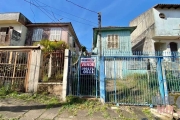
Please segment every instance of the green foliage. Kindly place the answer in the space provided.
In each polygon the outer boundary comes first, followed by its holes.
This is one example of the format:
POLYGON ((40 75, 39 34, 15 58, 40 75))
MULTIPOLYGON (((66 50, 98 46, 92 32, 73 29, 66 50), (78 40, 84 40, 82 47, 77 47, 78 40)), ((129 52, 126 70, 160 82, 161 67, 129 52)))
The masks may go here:
POLYGON ((80 47, 82 48, 82 52, 84 52, 88 49, 84 46, 80 47))
POLYGON ((45 75, 43 75, 43 82, 47 82, 48 81, 48 77, 45 73, 45 75))
POLYGON ((180 91, 179 83, 180 85, 179 77, 178 73, 179 75, 179 69, 178 71, 170 70, 166 70, 165 74, 166 76, 166 78, 168 90, 169 91, 173 92, 171 91, 180 92, 180 91))
POLYGON ((57 72, 55 76, 56 80, 61 80, 62 82, 63 78, 63 73, 57 72))
POLYGON ((13 92, 11 89, 11 86, 9 85, 5 86, 0 88, 0 96, 3 97, 13 92))
POLYGON ((115 100, 115 95, 116 95, 117 99, 117 102, 121 103, 125 102, 129 103, 142 104, 150 104, 152 101, 152 97, 158 94, 159 89, 157 74, 156 72, 150 72, 152 73, 148 73, 136 74, 138 73, 132 74, 134 73, 127 75, 124 79, 120 79, 116 80, 116 94, 113 94, 112 94, 114 90, 111 86, 115 85, 114 80, 108 80, 106 84, 107 84, 107 91, 106 93, 108 97, 107 96, 107 101, 112 102, 116 101, 115 100))
POLYGON ((153 119, 153 116, 149 108, 144 108, 142 111, 143 113, 151 119, 153 119))
POLYGON ((33 42, 33 46, 36 46, 41 43, 39 42, 33 42))
POLYGON ((0 114, 0 119, 4 117, 2 116, 4 115, 0 114))
POLYGON ((77 97, 73 96, 67 96, 66 101, 66 102, 59 111, 61 115, 62 111, 66 110, 75 116, 77 115, 77 111, 80 110, 88 110, 88 115, 91 116, 96 112, 101 112, 104 117, 105 118, 109 118, 110 116, 108 112, 108 108, 109 108, 108 104, 102 105, 97 99, 93 100, 90 100, 77 97))
POLYGON ((60 103, 60 100, 55 96, 44 94, 38 94, 34 93, 36 94, 23 93, 19 93, 7 90, 6 90, 3 88, 1 88, 0 91, 0 96, 2 97, 3 94, 3 98, 12 98, 19 99, 27 101, 34 101, 42 103, 48 106, 47 107, 47 108, 51 108, 51 107, 60 103))
POLYGON ((68 48, 68 45, 63 41, 53 41, 45 40, 41 40, 40 42, 40 46, 41 44, 44 48, 43 49, 44 52, 50 52, 56 50, 60 50, 68 48))

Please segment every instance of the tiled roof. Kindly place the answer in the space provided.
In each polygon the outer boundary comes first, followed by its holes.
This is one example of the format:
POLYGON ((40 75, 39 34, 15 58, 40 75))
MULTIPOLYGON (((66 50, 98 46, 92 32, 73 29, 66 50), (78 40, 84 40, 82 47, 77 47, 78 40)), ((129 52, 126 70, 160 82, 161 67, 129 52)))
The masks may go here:
POLYGON ((175 9, 180 8, 180 4, 158 4, 153 7, 155 8, 162 8, 160 9, 166 8, 171 9, 169 8, 174 8, 175 9))

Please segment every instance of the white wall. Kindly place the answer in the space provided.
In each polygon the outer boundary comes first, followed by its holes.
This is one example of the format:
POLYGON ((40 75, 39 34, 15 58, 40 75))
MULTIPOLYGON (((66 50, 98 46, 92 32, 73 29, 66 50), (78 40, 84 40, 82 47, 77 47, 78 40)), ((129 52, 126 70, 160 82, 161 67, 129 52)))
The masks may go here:
POLYGON ((25 42, 27 30, 27 29, 28 28, 23 25, 16 23, 18 24, 0 24, 0 28, 3 27, 7 27, 12 26, 14 30, 15 30, 20 33, 21 33, 21 36, 20 41, 11 41, 14 46, 16 45, 17 46, 23 46, 25 42))
POLYGON ((131 41, 135 40, 136 38, 144 32, 151 26, 154 24, 154 20, 153 13, 152 9, 151 9, 147 11, 136 18, 130 22, 129 26, 137 26, 137 27, 131 34, 131 41))
POLYGON ((170 9, 166 8, 162 9, 158 8, 158 9, 153 8, 153 10, 155 21, 155 36, 179 36, 180 32, 180 30, 176 30, 179 29, 180 29, 180 9, 176 9, 172 8, 170 9), (165 14, 165 18, 163 19, 159 17, 160 12, 161 13, 164 13, 165 14))
POLYGON ((3 27, 7 27, 11 26, 15 28, 13 29, 21 33, 21 24, 16 23, 18 24, 0 24, 0 28, 3 27))

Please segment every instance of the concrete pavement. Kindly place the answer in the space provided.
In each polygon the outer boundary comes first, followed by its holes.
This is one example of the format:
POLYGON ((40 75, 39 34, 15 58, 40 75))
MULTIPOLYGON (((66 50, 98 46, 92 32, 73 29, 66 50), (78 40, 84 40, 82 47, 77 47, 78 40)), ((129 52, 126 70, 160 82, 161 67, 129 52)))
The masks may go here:
POLYGON ((107 109, 107 111, 108 115, 104 115, 105 113, 100 112, 96 112, 91 115, 89 115, 89 111, 87 110, 78 110, 76 116, 72 116, 74 115, 65 110, 61 112, 58 111, 61 109, 61 105, 60 104, 52 107, 53 108, 47 109, 47 106, 42 104, 31 101, 32 102, 27 102, 24 100, 19 100, 11 98, 7 98, 5 99, 0 99, 0 120, 4 119, 5 120, 30 120, 103 120, 107 119, 112 120, 126 119, 138 120, 148 120, 149 118, 148 119, 149 116, 144 114, 142 111, 143 108, 141 107, 131 107, 131 109, 130 109, 125 106, 120 106, 119 108, 122 114, 121 115, 116 112, 115 110, 111 109, 107 109), (103 117, 106 116, 108 117, 103 117))

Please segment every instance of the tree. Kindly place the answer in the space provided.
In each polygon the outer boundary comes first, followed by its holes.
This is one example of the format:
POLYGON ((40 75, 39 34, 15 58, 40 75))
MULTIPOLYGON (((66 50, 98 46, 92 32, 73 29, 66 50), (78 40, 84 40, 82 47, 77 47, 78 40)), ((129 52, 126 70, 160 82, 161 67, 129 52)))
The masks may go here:
MULTIPOLYGON (((44 65, 42 66, 45 66, 45 64, 49 64, 48 65, 47 73, 46 72, 43 76, 44 79, 44 77, 49 79, 50 78, 52 77, 53 70, 56 71, 56 68, 54 68, 52 71, 52 64, 53 64, 57 63, 52 61, 57 61, 53 59, 56 59, 57 56, 61 54, 57 54, 63 51, 64 53, 64 50, 68 48, 68 45, 63 41, 53 41, 45 40, 41 40, 40 42, 33 44, 35 45, 40 44, 42 46, 43 56, 43 61, 44 65), (46 76, 47 75, 47 78, 46 76)), ((63 62, 64 59, 63 58, 61 62, 63 62)), ((64 56, 60 56, 58 57, 62 57, 64 56)))

